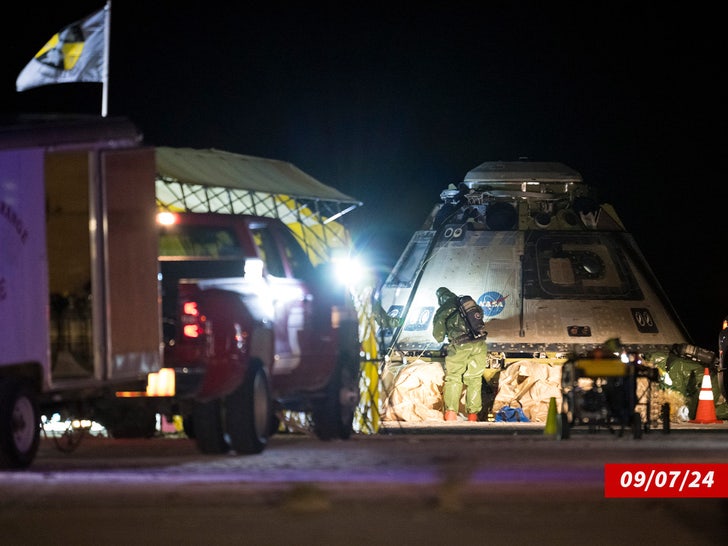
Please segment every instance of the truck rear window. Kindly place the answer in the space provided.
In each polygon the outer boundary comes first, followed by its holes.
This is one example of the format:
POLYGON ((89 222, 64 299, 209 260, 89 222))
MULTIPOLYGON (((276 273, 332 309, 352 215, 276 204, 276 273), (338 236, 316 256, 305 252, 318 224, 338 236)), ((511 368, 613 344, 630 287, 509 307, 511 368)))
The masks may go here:
POLYGON ((159 247, 159 255, 166 257, 226 258, 243 257, 243 252, 233 231, 227 228, 211 226, 176 226, 172 228, 164 229, 160 232, 159 247))

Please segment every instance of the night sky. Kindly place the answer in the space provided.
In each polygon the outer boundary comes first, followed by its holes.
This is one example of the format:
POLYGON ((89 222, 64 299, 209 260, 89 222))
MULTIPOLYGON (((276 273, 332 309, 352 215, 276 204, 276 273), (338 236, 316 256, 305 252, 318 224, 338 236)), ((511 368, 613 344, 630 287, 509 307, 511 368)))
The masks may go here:
MULTIPOLYGON (((723 72, 726 50, 722 17, 713 3, 666 4, 639 2, 368 2, 361 8, 346 2, 207 2, 197 3, 113 1, 108 116, 126 116, 137 124, 149 145, 210 148, 289 161, 322 182, 364 202, 364 206, 346 218, 360 250, 377 262, 390 267, 448 184, 460 182, 468 170, 485 161, 527 159, 562 162, 581 172, 603 202, 612 203, 643 251, 696 343, 715 351, 720 323, 728 311, 725 275, 725 175, 722 170, 725 118, 723 72)), ((63 84, 15 92, 16 75, 48 39, 61 28, 103 7, 103 0, 56 3, 4 25, 6 47, 0 82, 3 115, 25 112, 101 113, 101 84, 63 84)))

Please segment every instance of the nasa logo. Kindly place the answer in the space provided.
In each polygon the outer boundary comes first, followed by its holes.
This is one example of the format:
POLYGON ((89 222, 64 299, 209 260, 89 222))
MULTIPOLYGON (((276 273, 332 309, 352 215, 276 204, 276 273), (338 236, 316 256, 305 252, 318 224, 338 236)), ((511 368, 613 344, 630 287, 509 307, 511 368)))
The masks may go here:
POLYGON ((485 317, 493 317, 499 315, 504 310, 506 297, 495 291, 483 293, 476 302, 482 307, 485 317))

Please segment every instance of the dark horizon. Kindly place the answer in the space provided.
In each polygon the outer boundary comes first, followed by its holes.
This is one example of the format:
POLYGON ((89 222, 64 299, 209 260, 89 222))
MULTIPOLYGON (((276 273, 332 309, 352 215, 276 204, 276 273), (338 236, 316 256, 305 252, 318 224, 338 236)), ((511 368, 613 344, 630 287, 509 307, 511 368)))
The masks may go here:
MULTIPOLYGON (((469 170, 485 161, 528 159, 561 162, 577 170, 595 188, 600 202, 611 203, 637 242, 698 346, 715 351, 721 322, 728 313, 728 294, 721 278, 724 220, 717 169, 723 116, 719 73, 724 51, 716 12, 618 1, 604 5, 532 1, 434 4, 394 3, 356 7, 314 2, 303 5, 275 1, 241 6, 232 13, 228 3, 207 2, 204 7, 158 2, 141 7, 117 0, 112 5, 109 116, 126 116, 141 128, 148 145, 218 149, 288 161, 319 180, 365 203, 345 218, 359 249, 390 267, 449 183, 459 183, 469 170)), ((2 115, 33 112, 101 113, 101 85, 91 83, 48 86, 17 93, 14 79, 55 31, 103 7, 103 1, 45 6, 42 16, 24 17, 10 26, 10 53, 2 70, 2 115)))

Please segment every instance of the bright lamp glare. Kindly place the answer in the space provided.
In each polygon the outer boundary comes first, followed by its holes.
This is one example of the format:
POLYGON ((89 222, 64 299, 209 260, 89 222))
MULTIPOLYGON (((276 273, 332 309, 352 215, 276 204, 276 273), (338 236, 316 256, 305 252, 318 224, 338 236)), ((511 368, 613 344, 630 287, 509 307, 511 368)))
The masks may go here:
POLYGON ((166 211, 157 213, 157 223, 160 225, 167 226, 174 225, 177 221, 177 216, 171 212, 166 211))
POLYGON ((334 268, 334 273, 337 281, 345 285, 351 286, 355 285, 361 281, 363 277, 363 267, 360 261, 354 257, 338 257, 333 260, 334 268))

